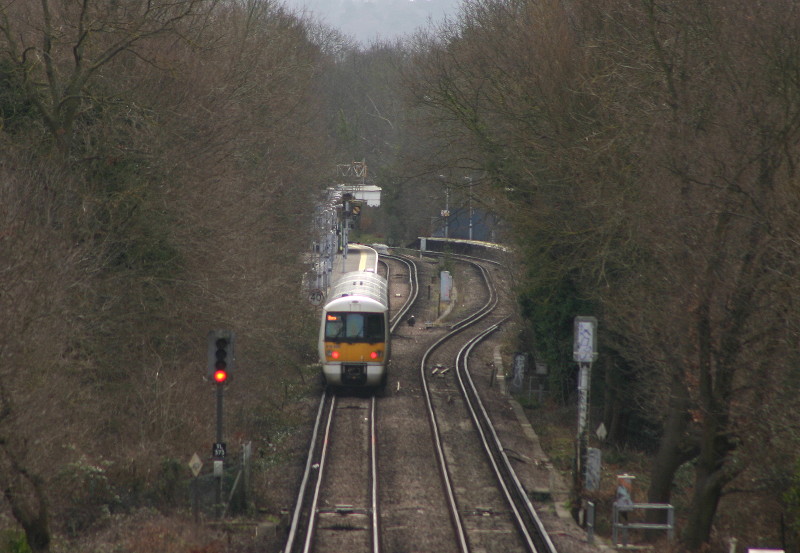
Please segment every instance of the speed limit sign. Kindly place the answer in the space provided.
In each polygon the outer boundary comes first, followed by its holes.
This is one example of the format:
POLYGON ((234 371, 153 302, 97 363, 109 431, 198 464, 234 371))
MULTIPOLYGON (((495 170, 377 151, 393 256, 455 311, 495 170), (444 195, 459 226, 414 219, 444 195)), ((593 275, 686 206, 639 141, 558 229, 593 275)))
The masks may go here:
POLYGON ((324 293, 320 289, 315 289, 310 292, 309 297, 310 302, 314 305, 319 305, 323 302, 324 298, 324 293))

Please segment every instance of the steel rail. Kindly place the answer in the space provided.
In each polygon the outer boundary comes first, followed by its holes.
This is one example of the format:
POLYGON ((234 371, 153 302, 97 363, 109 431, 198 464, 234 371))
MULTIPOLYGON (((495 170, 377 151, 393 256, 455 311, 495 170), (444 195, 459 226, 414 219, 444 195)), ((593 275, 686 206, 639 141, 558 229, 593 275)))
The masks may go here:
MULTIPOLYGON (((496 476, 501 493, 505 498, 525 546, 530 553, 556 553, 555 547, 531 503, 504 450, 468 370, 468 358, 474 347, 498 329, 505 319, 483 330, 460 348, 456 358, 456 374, 463 399, 475 426, 480 441, 496 476)), ((455 256, 480 268, 485 284, 490 296, 485 305, 471 315, 450 327, 450 332, 440 339, 425 353, 422 363, 422 374, 423 388, 428 405, 437 451, 442 449, 437 425, 434 419, 436 415, 431 401, 424 369, 429 354, 445 340, 489 315, 500 301, 491 278, 486 268, 471 259, 455 256)), ((440 455, 439 460, 441 473, 446 486, 451 484, 444 457, 440 455)), ((468 540, 465 533, 464 544, 468 540)), ((460 519, 457 514, 452 517, 460 519)))
POLYGON ((401 256, 389 255, 383 255, 383 257, 397 261, 405 265, 408 269, 409 278, 408 282, 409 286, 409 294, 402 308, 391 318, 390 329, 390 333, 394 332, 397 326, 403 319, 416 301, 418 297, 419 290, 418 279, 418 271, 416 263, 401 256))
POLYGON ((334 394, 331 398, 331 403, 326 425, 325 433, 323 439, 323 444, 317 468, 317 479, 312 500, 309 506, 308 524, 303 549, 303 553, 309 553, 311 549, 317 516, 319 498, 321 486, 324 479, 324 471, 327 458, 329 440, 335 411, 336 397, 334 394))
POLYGON ((293 514, 290 525, 287 541, 284 549, 284 553, 291 553, 294 547, 294 542, 297 534, 300 521, 306 492, 313 466, 314 454, 315 449, 320 426, 322 420, 323 408, 325 404, 326 392, 323 391, 319 404, 313 430, 306 464, 293 514))
POLYGON ((468 263, 476 267, 481 271, 489 296, 486 303, 474 313, 463 320, 456 323, 450 326, 450 330, 457 330, 471 326, 471 324, 480 320, 490 313, 497 305, 499 298, 487 270, 483 266, 476 262, 468 260, 464 260, 465 263, 468 263))
POLYGON ((378 490, 377 446, 377 438, 375 422, 376 399, 373 395, 371 399, 370 418, 370 445, 371 467, 371 499, 372 521, 372 549, 373 553, 380 553, 379 511, 378 490))
POLYGON ((440 475, 442 479, 452 522, 455 530, 459 548, 462 553, 469 553, 469 548, 466 533, 457 505, 452 481, 448 471, 441 438, 436 420, 435 412, 425 373, 425 368, 429 354, 441 343, 459 331, 454 331, 439 339, 432 347, 427 350, 423 356, 420 369, 423 393, 426 401, 427 411, 439 468, 440 475))
MULTIPOLYGON (((470 552, 467 536, 455 498, 454 487, 448 469, 448 465, 444 453, 443 445, 436 418, 436 414, 426 376, 425 368, 430 354, 445 341, 488 315, 497 303, 496 294, 486 272, 483 272, 485 284, 491 299, 475 313, 452 326, 448 332, 427 349, 423 355, 420 366, 420 377, 435 449, 441 478, 444 486, 451 517, 460 550, 464 553, 470 552)), ((480 266, 471 261, 465 262, 480 266)))
POLYGON ((485 420, 479 420, 476 410, 476 404, 481 401, 471 395, 477 393, 476 389, 469 392, 462 376, 462 368, 466 358, 476 344, 499 328, 499 323, 483 331, 465 344, 459 351, 456 358, 456 374, 465 405, 475 426, 481 444, 494 473, 503 496, 509 506, 516 525, 527 548, 530 553, 538 553, 536 547, 514 499, 493 453, 495 451, 488 441, 487 434, 484 430, 485 420))
MULTIPOLYGON (((303 551, 308 551, 310 546, 310 538, 313 534, 320 488, 323 481, 323 476, 336 399, 332 395, 323 441, 323 448, 319 455, 321 459, 319 463, 315 463, 317 445, 319 440, 327 394, 324 390, 319 403, 310 442, 306 463, 289 527, 287 540, 282 552, 289 553, 294 552, 302 523, 307 520, 306 540, 303 551), (308 510, 308 514, 304 519, 303 514, 312 474, 316 479, 312 504, 308 510)), ((374 395, 371 400, 370 443, 372 532, 371 537, 373 553, 380 553, 380 524, 377 463, 376 412, 376 401, 374 395)), ((390 330, 392 332, 410 309, 418 297, 418 271, 416 263, 399 256, 388 255, 382 256, 400 262, 408 268, 409 295, 402 307, 392 319, 390 330)), ((387 279, 391 272, 387 263, 387 279)))
MULTIPOLYGON (((331 398, 319 459, 316 464, 310 465, 316 468, 317 477, 312 498, 308 508, 306 531, 302 549, 303 553, 310 553, 313 548, 318 516, 320 510, 319 506, 322 486, 325 482, 325 473, 328 465, 329 449, 334 421, 336 415, 337 399, 335 395, 331 398)), ((378 504, 377 445, 375 421, 376 399, 373 395, 370 399, 369 443, 370 469, 369 483, 371 488, 370 492, 371 530, 370 536, 371 553, 380 553, 379 514, 378 504)), ((285 553, 290 553, 293 547, 293 543, 287 543, 285 553)), ((295 511, 299 521, 300 506, 295 511)), ((313 458, 313 451, 308 457, 313 458)), ((293 522, 293 528, 297 524, 293 522)))
POLYGON ((514 470, 479 394, 469 371, 468 360, 473 348, 499 328, 504 320, 488 328, 469 342, 459 353, 459 360, 457 360, 456 372, 466 403, 491 463, 496 473, 523 536, 531 551, 535 553, 557 553, 555 547, 514 470), (532 536, 521 515, 527 516, 534 531, 532 536), (510 482, 514 495, 517 499, 516 503, 508 492, 506 477, 510 482), (501 459, 502 468, 496 464, 492 451, 501 459), (516 506, 519 501, 522 511, 516 506), (540 548, 533 542, 539 542, 540 548))
MULTIPOLYGON (((496 331, 506 319, 486 329, 461 348, 456 359, 456 373, 465 403, 470 413, 490 462, 496 474, 502 490, 511 508, 523 538, 530 550, 535 553, 556 553, 555 547, 528 497, 507 456, 468 370, 468 358, 473 348, 491 334, 496 331), (504 472, 511 484, 514 496, 518 498, 519 508, 516 504, 503 477, 504 472), (521 515, 526 515, 533 529, 532 535, 521 515), (502 467, 498 466, 492 454, 492 448, 501 461, 502 467), (533 541, 540 541, 541 548, 537 547, 533 541), (486 434, 488 433, 491 438, 491 446, 486 434), (476 411, 480 412, 480 417, 476 411)), ((499 301, 496 294, 496 290, 485 267, 472 261, 475 257, 461 256, 466 262, 476 264, 481 270, 490 293, 495 295, 487 304, 492 303, 491 311, 499 301)), ((497 265, 501 264, 491 260, 483 260, 497 265)))

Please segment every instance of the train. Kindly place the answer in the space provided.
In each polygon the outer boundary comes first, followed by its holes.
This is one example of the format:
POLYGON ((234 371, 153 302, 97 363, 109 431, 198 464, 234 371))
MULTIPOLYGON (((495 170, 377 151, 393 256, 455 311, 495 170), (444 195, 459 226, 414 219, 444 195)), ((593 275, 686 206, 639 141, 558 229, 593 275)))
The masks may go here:
POLYGON ((373 270, 363 271, 354 271, 343 274, 334 284, 323 308, 318 345, 324 383, 330 386, 376 388, 384 387, 387 381, 391 342, 390 337, 388 283, 385 278, 373 270))

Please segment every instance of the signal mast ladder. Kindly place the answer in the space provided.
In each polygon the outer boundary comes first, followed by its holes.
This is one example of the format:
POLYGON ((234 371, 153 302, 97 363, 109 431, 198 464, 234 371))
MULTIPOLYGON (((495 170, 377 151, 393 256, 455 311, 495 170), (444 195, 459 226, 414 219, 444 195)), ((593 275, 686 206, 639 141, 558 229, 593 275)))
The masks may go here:
POLYGON ((612 542, 614 546, 619 545, 619 531, 622 530, 622 547, 628 546, 628 530, 632 529, 655 530, 666 530, 668 539, 672 541, 674 537, 674 508, 671 504, 649 503, 634 503, 628 506, 620 507, 615 503, 613 507, 612 542), (667 522, 663 524, 651 523, 644 523, 620 521, 620 513, 627 513, 637 509, 646 510, 667 510, 667 522))

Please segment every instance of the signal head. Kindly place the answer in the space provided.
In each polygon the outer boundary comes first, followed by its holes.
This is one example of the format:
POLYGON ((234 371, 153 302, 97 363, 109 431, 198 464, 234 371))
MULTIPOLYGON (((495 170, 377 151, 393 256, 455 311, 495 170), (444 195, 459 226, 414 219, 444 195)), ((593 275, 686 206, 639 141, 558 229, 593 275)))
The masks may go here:
POLYGON ((220 384, 224 384, 228 378, 227 372, 224 368, 222 369, 217 369, 214 373, 213 378, 215 383, 220 384))
POLYGON ((235 362, 235 354, 234 350, 235 340, 235 335, 232 331, 224 330, 215 330, 208 333, 208 355, 207 378, 218 384, 224 384, 227 380, 229 375, 229 371, 234 368, 235 362))

